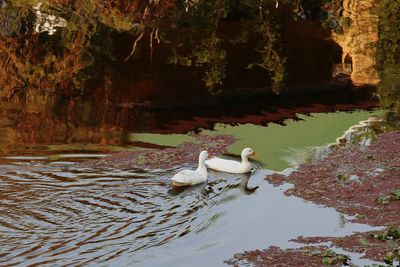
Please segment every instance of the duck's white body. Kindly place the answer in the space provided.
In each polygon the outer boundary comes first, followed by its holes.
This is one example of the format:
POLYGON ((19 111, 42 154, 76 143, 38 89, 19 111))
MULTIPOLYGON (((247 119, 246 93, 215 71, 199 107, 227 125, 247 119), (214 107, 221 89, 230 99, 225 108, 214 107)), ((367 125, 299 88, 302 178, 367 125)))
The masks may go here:
POLYGON ((173 183, 174 186, 187 186, 199 184, 207 181, 207 169, 205 163, 205 161, 208 156, 208 152, 206 151, 202 151, 199 156, 199 164, 197 169, 195 170, 183 170, 175 174, 171 179, 173 183))
POLYGON ((236 173, 247 173, 251 172, 252 165, 251 164, 248 159, 248 156, 255 155, 254 151, 250 148, 244 148, 241 154, 241 157, 242 161, 240 162, 233 160, 223 159, 216 157, 210 159, 205 161, 206 166, 211 169, 223 172, 236 173))
POLYGON ((232 160, 223 159, 216 157, 215 157, 206 161, 206 166, 211 169, 223 172, 236 173, 247 173, 251 171, 251 165, 249 161, 245 162, 239 162, 232 160))

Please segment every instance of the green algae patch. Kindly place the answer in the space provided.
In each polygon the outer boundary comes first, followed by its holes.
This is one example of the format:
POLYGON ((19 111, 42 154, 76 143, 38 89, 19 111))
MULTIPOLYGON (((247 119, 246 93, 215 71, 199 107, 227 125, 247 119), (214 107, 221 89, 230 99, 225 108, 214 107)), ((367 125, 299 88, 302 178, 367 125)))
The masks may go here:
POLYGON ((382 115, 382 110, 370 111, 338 112, 332 113, 310 113, 309 115, 299 114, 291 114, 292 110, 289 109, 280 111, 290 117, 295 117, 295 119, 288 119, 284 120, 280 123, 269 123, 267 127, 261 125, 245 124, 236 125, 216 124, 213 131, 205 130, 201 132, 208 135, 227 134, 235 137, 239 140, 229 148, 229 152, 239 154, 244 147, 250 147, 256 150, 259 157, 256 159, 261 162, 269 169, 280 171, 288 167, 288 161, 302 162, 302 160, 313 153, 311 148, 325 145, 332 143, 348 129, 360 121, 365 120, 372 116, 377 116, 382 115))

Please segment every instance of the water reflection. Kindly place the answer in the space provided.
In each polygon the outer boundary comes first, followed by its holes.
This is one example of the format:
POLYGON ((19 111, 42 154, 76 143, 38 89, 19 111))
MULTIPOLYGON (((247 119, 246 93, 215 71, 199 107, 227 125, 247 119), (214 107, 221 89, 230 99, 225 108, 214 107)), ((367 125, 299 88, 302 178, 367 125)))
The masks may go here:
POLYGON ((395 10, 399 8, 400 4, 398 1, 390 1, 384 0, 381 4, 383 8, 378 12, 379 18, 379 40, 377 44, 377 57, 378 69, 381 80, 378 86, 378 91, 381 97, 380 101, 383 107, 392 109, 394 112, 399 113, 400 109, 399 102, 400 97, 399 90, 400 86, 398 72, 399 74, 399 49, 398 45, 399 41, 399 37, 396 33, 397 31, 392 30, 394 26, 399 24, 399 17, 395 15, 395 10))
POLYGON ((363 86, 357 93, 348 89, 354 85, 378 85, 381 105, 394 109, 385 115, 386 122, 398 123, 399 92, 398 31, 397 1, 344 0, 325 5, 325 1, 218 1, 105 1, 79 1, 62 5, 55 1, 47 1, 40 11, 33 8, 31 1, 0 1, 0 154, 10 156, 0 159, 0 265, 107 265, 130 266, 137 261, 144 265, 185 266, 195 261, 214 266, 239 251, 272 245, 293 246, 286 241, 299 235, 340 235, 371 229, 364 225, 353 224, 345 219, 338 221, 336 211, 305 203, 300 199, 284 197, 281 189, 267 185, 263 178, 271 172, 259 169, 249 175, 230 175, 211 172, 209 183, 180 190, 170 188, 169 178, 176 170, 149 172, 134 170, 78 168, 75 162, 112 151, 129 149, 135 146, 163 148, 174 145, 136 140, 138 132, 183 133, 203 128, 231 134, 240 139, 231 149, 234 153, 249 145, 263 151, 262 161, 266 167, 277 171, 323 154, 326 148, 313 149, 333 142, 344 133, 338 141, 364 141, 388 126, 369 120, 363 125, 353 125, 369 116, 362 114, 341 120, 340 114, 305 117, 296 113, 304 113, 377 108, 377 103, 363 86), (280 96, 270 96, 271 90, 280 91, 280 96), (302 95, 316 92, 312 97, 302 95))
POLYGON ((377 69, 377 64, 376 60, 378 36, 379 31, 378 27, 379 17, 376 12, 370 12, 373 10, 379 10, 382 8, 379 2, 371 0, 357 1, 348 0, 341 2, 333 1, 332 5, 335 12, 333 12, 337 22, 334 28, 333 39, 342 47, 342 59, 340 64, 336 68, 349 75, 353 83, 357 85, 377 85, 380 80, 377 69))
POLYGON ((0 102, 0 132, 0 153, 5 154, 26 153, 57 149, 62 151, 67 149, 79 151, 106 152, 111 150, 126 149, 121 147, 132 146, 151 147, 151 144, 137 140, 131 133, 143 132, 164 133, 184 133, 201 128, 212 128, 215 122, 229 123, 251 123, 263 126, 272 121, 281 121, 287 118, 296 117, 296 113, 332 111, 332 109, 345 110, 360 108, 365 109, 376 107, 377 101, 369 98, 369 93, 357 93, 346 90, 339 96, 335 92, 317 97, 305 97, 298 99, 281 96, 272 97, 266 96, 241 98, 241 104, 237 105, 238 98, 228 99, 221 98, 213 104, 204 106, 167 108, 162 106, 147 106, 133 107, 128 105, 121 107, 121 103, 128 103, 132 100, 130 95, 115 101, 122 102, 112 103, 103 97, 93 98, 87 100, 77 97, 69 98, 32 95, 32 102, 22 105, 18 103, 0 102))
MULTIPOLYGON (((398 65, 397 31, 398 19, 394 13, 400 4, 395 1, 350 0, 329 2, 323 1, 274 1, 224 1, 216 3, 205 0, 180 2, 145 1, 125 2, 117 4, 106 1, 99 6, 95 1, 88 4, 77 2, 72 5, 59 5, 57 1, 39 2, 34 5, 30 2, 12 2, 1 0, 0 5, 0 46, 1 50, 0 61, 4 67, 0 69, 0 94, 6 101, 37 106, 38 96, 55 97, 55 101, 40 102, 56 109, 65 108, 69 98, 106 98, 95 103, 99 109, 96 118, 103 121, 105 136, 113 125, 107 123, 108 115, 101 111, 110 105, 122 108, 134 105, 149 107, 156 103, 170 107, 190 100, 190 104, 212 103, 215 98, 206 89, 214 93, 222 91, 222 95, 229 96, 253 95, 275 91, 285 94, 299 94, 360 86, 364 89, 378 85, 383 106, 393 106, 398 98, 396 76, 398 65)), ((80 106, 85 116, 89 110, 80 106)), ((59 128, 72 127, 69 123, 59 128)), ((142 115, 139 111, 134 120, 142 115)))
POLYGON ((50 35, 52 35, 57 31, 56 28, 59 27, 66 27, 67 25, 67 21, 63 18, 52 15, 47 14, 41 11, 41 8, 43 4, 42 2, 38 2, 33 8, 35 11, 36 19, 34 28, 37 33, 46 32, 50 35))
POLYGON ((71 5, 61 5, 56 1, 38 2, 34 5, 30 2, 15 2, 1 1, 0 16, 1 36, 0 46, 4 52, 0 58, 2 65, 0 83, 3 96, 9 100, 19 102, 29 102, 32 94, 43 94, 72 97, 77 95, 90 96, 97 90, 111 100, 118 94, 137 94, 136 103, 141 104, 140 96, 146 95, 145 101, 154 101, 153 96, 167 97, 169 101, 174 101, 176 97, 168 97, 172 94, 192 98, 211 96, 207 91, 214 93, 222 92, 228 95, 239 95, 244 92, 307 92, 324 89, 351 87, 351 82, 357 85, 375 85, 379 80, 375 55, 379 54, 375 45, 381 36, 384 43, 388 41, 382 33, 388 28, 394 33, 395 24, 386 23, 388 10, 396 10, 396 4, 382 3, 366 0, 361 3, 353 0, 327 2, 323 1, 281 1, 269 0, 252 2, 231 0, 215 2, 199 0, 182 2, 142 1, 114 3, 106 1, 100 5, 95 1, 88 3, 75 2, 71 5), (335 75, 340 64, 350 65, 344 79, 335 75), (24 46, 25 41, 33 45, 24 46), (389 9, 384 5, 392 5, 389 9))
MULTIPOLYGON (((235 189, 239 189, 242 194, 245 195, 250 195, 254 193, 259 187, 260 186, 249 187, 248 183, 251 177, 256 171, 251 172, 253 173, 233 174, 215 171, 213 170, 209 170, 210 175, 215 176, 224 181, 228 181, 233 184, 231 184, 228 188, 235 189), (239 183, 232 183, 233 182, 234 181, 239 181, 239 183)), ((257 168, 261 167, 257 164, 257 168)))
POLYGON ((357 124, 352 126, 348 129, 345 132, 342 136, 337 138, 336 141, 337 144, 341 144, 350 143, 364 145, 362 146, 368 145, 376 138, 378 134, 386 131, 395 130, 397 126, 383 117, 377 116, 372 116, 365 120, 361 121, 357 124))
POLYGON ((241 175, 240 185, 240 189, 243 194, 248 195, 253 194, 259 187, 260 186, 249 187, 248 183, 251 176, 250 172, 249 174, 245 174, 241 175))

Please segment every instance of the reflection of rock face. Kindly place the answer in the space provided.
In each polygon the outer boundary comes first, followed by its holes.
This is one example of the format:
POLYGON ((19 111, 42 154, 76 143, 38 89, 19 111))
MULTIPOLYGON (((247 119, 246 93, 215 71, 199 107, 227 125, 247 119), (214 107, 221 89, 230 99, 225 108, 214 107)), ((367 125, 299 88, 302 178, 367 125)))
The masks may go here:
POLYGON ((352 60, 352 69, 351 78, 354 84, 359 85, 376 85, 379 81, 378 73, 375 68, 376 66, 376 44, 378 40, 378 15, 373 13, 378 9, 379 1, 373 0, 343 0, 343 21, 347 18, 351 19, 351 25, 347 27, 343 26, 343 34, 334 34, 333 37, 336 42, 342 47, 343 51, 342 61, 343 63, 348 55, 352 60))

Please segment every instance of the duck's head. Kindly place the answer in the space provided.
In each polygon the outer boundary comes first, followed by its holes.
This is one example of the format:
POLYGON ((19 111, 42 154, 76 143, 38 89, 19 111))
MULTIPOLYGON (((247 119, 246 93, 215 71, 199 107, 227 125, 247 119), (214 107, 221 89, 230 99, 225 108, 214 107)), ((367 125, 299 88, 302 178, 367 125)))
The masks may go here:
POLYGON ((253 149, 250 148, 246 148, 242 150, 241 156, 244 157, 255 156, 257 155, 253 149))
POLYGON ((205 161, 208 157, 208 152, 205 150, 201 151, 201 152, 199 156, 199 161, 205 161))

